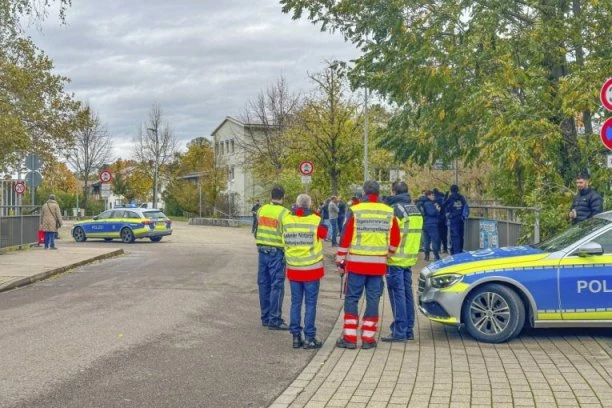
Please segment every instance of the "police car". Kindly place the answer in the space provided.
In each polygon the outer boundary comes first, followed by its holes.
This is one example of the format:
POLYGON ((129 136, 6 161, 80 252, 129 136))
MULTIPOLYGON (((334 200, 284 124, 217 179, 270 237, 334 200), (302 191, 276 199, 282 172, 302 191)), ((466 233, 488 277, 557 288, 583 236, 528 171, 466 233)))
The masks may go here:
POLYGON ((518 335, 526 325, 537 328, 544 327, 612 327, 612 211, 596 216, 573 226, 547 241, 537 245, 478 250, 454 255, 428 265, 420 273, 418 285, 418 304, 420 311, 433 321, 448 324, 464 326, 470 335, 480 341, 494 343, 504 342, 518 335))
POLYGON ((86 220, 74 223, 71 232, 72 237, 78 242, 83 242, 90 238, 99 238, 109 241, 116 239, 120 239, 126 243, 132 243, 135 239, 148 238, 153 242, 157 242, 161 241, 162 237, 172 234, 172 221, 166 217, 162 211, 157 209, 137 208, 131 206, 129 207, 117 207, 113 209, 105 211, 89 220, 86 220))

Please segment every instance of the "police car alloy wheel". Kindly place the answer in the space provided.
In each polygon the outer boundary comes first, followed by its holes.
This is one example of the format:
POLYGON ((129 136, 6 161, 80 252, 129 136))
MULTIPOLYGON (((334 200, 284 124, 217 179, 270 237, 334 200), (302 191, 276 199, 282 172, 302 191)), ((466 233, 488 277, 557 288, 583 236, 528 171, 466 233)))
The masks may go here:
POLYGON ((525 323, 525 306, 517 293, 504 285, 496 284, 487 284, 477 288, 467 296, 463 308, 462 319, 469 334, 479 341, 493 343, 505 342, 519 334, 525 323))
POLYGON ((121 238, 124 243, 130 243, 134 242, 135 238, 133 233, 131 229, 127 228, 123 228, 120 233, 121 238))
POLYGON ((82 227, 75 227, 72 234, 76 242, 85 242, 87 239, 86 235, 82 227))

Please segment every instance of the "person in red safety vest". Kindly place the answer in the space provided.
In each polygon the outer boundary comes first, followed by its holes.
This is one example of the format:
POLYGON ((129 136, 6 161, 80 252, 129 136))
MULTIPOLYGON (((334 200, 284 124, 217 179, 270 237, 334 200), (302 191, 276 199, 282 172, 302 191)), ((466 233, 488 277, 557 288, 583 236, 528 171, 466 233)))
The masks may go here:
POLYGON ((389 254, 396 251, 401 239, 398 221, 394 215, 394 210, 379 199, 380 187, 376 181, 366 181, 363 186, 364 195, 360 202, 349 209, 345 226, 339 245, 336 261, 339 273, 347 272, 347 283, 344 307, 344 324, 343 333, 336 343, 336 347, 351 349, 355 349, 357 344, 357 333, 359 325, 358 302, 365 289, 366 306, 361 327, 362 349, 368 349, 376 347, 377 343, 375 339, 379 320, 378 308, 383 289, 383 277, 387 271, 387 259, 389 254))
POLYGON ((290 322, 289 329, 293 336, 293 348, 315 349, 320 348, 322 344, 320 340, 316 338, 316 308, 321 279, 324 275, 323 244, 328 232, 327 228, 322 222, 321 217, 313 213, 310 208, 312 201, 310 196, 306 194, 300 194, 296 200, 296 208, 294 214, 287 214, 283 220, 283 236, 285 248, 286 274, 290 284, 291 292, 290 322), (304 327, 301 326, 302 304, 305 303, 304 327), (302 339, 302 330, 306 338, 302 339))

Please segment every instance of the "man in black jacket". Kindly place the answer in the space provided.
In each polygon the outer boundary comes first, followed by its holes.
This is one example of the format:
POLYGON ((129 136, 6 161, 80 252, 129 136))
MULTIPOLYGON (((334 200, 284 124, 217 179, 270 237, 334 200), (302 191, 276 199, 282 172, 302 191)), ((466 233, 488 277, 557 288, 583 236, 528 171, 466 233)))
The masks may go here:
POLYGON ((602 200, 601 196, 589 186, 589 175, 581 172, 576 178, 576 185, 578 189, 578 193, 574 198, 571 209, 569 213, 569 217, 573 224, 583 221, 603 211, 602 200))

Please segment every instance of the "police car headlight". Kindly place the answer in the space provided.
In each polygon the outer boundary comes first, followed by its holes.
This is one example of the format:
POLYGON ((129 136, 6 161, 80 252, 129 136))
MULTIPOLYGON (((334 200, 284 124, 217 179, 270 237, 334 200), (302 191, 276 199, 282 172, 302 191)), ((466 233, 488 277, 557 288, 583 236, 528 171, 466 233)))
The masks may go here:
POLYGON ((440 289, 446 288, 451 286, 461 281, 464 275, 458 274, 445 274, 437 276, 430 278, 430 282, 432 287, 440 289))

